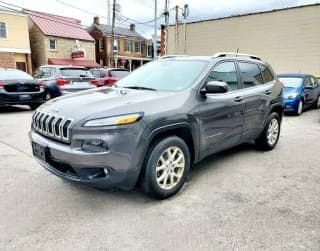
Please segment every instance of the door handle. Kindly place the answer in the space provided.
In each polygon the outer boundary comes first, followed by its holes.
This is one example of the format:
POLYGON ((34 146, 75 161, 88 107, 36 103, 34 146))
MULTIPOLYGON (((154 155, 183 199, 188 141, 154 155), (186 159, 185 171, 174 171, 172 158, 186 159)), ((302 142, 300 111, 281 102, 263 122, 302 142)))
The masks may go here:
POLYGON ((242 97, 238 96, 239 97, 235 97, 234 100, 236 102, 241 102, 242 101, 242 97))
POLYGON ((271 90, 267 90, 266 89, 265 94, 270 95, 272 93, 271 90))

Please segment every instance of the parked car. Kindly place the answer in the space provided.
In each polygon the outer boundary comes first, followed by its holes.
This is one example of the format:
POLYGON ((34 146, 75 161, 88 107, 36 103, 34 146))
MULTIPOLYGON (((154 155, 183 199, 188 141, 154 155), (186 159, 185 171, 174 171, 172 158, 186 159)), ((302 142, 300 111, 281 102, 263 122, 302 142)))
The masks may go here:
POLYGON ((101 68, 97 69, 91 69, 90 71, 95 78, 96 80, 96 85, 101 87, 102 86, 111 86, 120 79, 126 76, 130 73, 127 69, 117 68, 101 68))
POLYGON ((5 105, 28 105, 31 109, 35 109, 45 101, 44 84, 36 80, 28 74, 22 71, 14 69, 0 69, 0 106, 5 105))
POLYGON ((112 88, 106 87, 88 91, 51 101, 40 107, 33 116, 32 128, 29 135, 32 143, 33 154, 43 167, 63 179, 99 187, 118 187, 130 190, 139 181, 145 191, 159 198, 166 198, 178 192, 187 178, 190 166, 210 155, 242 143, 254 140, 259 149, 270 150, 276 146, 279 138, 283 110, 282 85, 269 65, 255 56, 221 53, 210 57, 168 56, 142 66, 126 77, 118 81, 112 88))
POLYGON ((302 113, 305 108, 311 107, 320 108, 320 85, 318 81, 314 76, 306 74, 293 74, 291 73, 287 74, 278 74, 279 79, 284 85, 283 98, 284 96, 284 113, 294 113, 298 115, 302 113))
POLYGON ((53 65, 44 65, 37 69, 34 75, 35 78, 41 81, 45 84, 46 96, 46 100, 57 97, 63 95, 73 93, 79 91, 95 88, 96 86, 93 75, 84 67, 67 66, 53 65))

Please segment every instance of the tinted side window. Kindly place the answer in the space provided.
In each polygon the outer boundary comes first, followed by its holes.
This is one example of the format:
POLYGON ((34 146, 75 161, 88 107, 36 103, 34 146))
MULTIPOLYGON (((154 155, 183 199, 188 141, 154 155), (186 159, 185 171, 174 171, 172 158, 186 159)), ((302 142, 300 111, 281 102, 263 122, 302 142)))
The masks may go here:
POLYGON ((239 62, 239 67, 242 74, 242 76, 244 87, 245 88, 253 87, 258 85, 263 84, 263 80, 262 75, 259 68, 257 64, 251 63, 239 62))
POLYGON ((229 88, 229 91, 237 90, 238 88, 238 81, 236 67, 234 62, 224 62, 215 67, 213 71, 211 71, 211 72, 206 80, 206 82, 213 81, 221 81, 227 83, 229 88))
POLYGON ((312 86, 313 85, 310 77, 306 77, 304 81, 304 85, 305 87, 310 86, 312 86))
POLYGON ((264 65, 262 65, 261 68, 264 79, 264 81, 265 83, 270 82, 274 80, 274 77, 269 69, 264 65))

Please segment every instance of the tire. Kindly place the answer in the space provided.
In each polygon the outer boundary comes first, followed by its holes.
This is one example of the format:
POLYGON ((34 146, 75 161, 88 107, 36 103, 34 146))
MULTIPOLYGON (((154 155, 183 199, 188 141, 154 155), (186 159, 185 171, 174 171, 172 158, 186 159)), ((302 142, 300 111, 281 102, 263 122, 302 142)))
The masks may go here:
POLYGON ((319 109, 320 107, 320 95, 319 95, 314 105, 314 107, 315 109, 319 109))
POLYGON ((264 128, 261 134, 255 141, 256 146, 260 149, 266 151, 272 150, 276 145, 279 139, 280 133, 280 131, 281 121, 278 113, 272 112, 269 116, 266 123, 264 128))
POLYGON ((46 92, 45 99, 47 101, 51 99, 52 97, 50 93, 51 92, 46 92))
POLYGON ((148 194, 160 199, 165 199, 177 193, 182 187, 188 175, 190 167, 190 155, 189 150, 185 142, 180 138, 175 136, 171 136, 156 142, 150 149, 144 162, 144 175, 142 179, 142 189, 148 194))
POLYGON ((304 102, 301 100, 300 99, 296 113, 296 115, 300 116, 302 114, 303 110, 304 102))

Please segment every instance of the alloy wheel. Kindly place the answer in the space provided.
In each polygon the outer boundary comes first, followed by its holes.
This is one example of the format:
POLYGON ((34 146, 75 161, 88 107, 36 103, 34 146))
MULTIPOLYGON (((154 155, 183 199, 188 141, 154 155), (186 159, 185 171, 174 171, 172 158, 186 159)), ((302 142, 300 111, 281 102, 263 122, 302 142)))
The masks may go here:
POLYGON ((277 119, 275 118, 274 118, 270 121, 267 133, 267 138, 269 145, 273 146, 276 142, 279 134, 279 123, 277 119))
POLYGON ((297 115, 298 113, 298 115, 302 114, 303 108, 303 103, 301 100, 298 105, 297 115))
POLYGON ((180 181, 183 175, 185 167, 185 157, 183 152, 180 148, 175 146, 171 146, 164 150, 160 156, 157 162, 156 169, 156 179, 157 183, 161 189, 166 190, 170 190, 176 186, 180 181))

